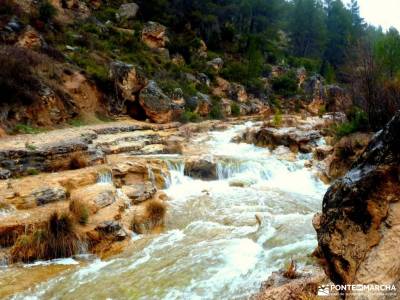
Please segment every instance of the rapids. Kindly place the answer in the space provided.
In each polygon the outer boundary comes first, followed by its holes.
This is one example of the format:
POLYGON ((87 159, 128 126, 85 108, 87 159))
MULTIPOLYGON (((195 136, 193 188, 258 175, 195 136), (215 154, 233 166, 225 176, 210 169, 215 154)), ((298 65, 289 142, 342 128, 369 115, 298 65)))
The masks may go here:
MULTIPOLYGON (((245 299, 259 289, 261 282, 267 278, 271 272, 281 268, 293 257, 302 265, 311 263, 308 257, 317 244, 315 233, 311 223, 313 214, 319 210, 323 194, 327 187, 303 164, 308 157, 300 154, 294 161, 283 160, 276 153, 252 145, 230 143, 231 139, 240 132, 257 124, 249 122, 223 131, 210 132, 193 139, 194 146, 207 150, 207 157, 217 162, 219 180, 205 181, 184 176, 184 162, 181 156, 158 156, 168 162, 170 173, 165 191, 170 198, 165 232, 157 236, 133 236, 135 246, 122 255, 107 261, 93 260, 64 272, 24 293, 16 295, 14 299, 226 299, 245 299), (256 213, 263 218, 259 229, 255 217, 256 213)), ((103 173, 98 182, 109 182, 108 175, 103 173)), ((71 260, 65 263, 76 264, 75 260, 71 260)))

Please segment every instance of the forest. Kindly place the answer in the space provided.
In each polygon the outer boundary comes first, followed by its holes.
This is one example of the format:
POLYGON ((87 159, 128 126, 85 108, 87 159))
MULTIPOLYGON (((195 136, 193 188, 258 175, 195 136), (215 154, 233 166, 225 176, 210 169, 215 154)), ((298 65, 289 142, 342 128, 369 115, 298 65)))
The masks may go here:
POLYGON ((223 75, 228 79, 240 81, 250 89, 258 86, 257 78, 270 71, 270 65, 281 64, 293 67, 303 66, 310 72, 320 73, 328 83, 337 83, 347 86, 352 92, 354 104, 366 113, 369 121, 368 126, 372 129, 377 129, 387 122, 400 105, 400 36, 397 29, 391 28, 387 31, 367 24, 360 15, 358 0, 352 0, 346 5, 340 0, 296 0, 292 1, 278 0, 232 0, 228 1, 147 0, 139 2, 142 8, 141 15, 143 19, 155 19, 172 28, 177 34, 171 50, 177 52, 184 53, 187 59, 192 59, 185 49, 189 49, 188 44, 195 42, 196 36, 201 36, 212 51, 224 53, 231 61, 223 71, 223 75))

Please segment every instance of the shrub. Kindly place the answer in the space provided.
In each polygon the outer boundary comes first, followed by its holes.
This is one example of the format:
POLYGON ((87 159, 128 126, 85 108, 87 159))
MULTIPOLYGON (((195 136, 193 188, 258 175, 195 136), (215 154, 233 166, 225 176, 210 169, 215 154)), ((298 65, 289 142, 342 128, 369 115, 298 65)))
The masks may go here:
POLYGON ((56 8, 50 3, 47 0, 43 0, 39 7, 39 19, 45 22, 49 22, 50 21, 56 16, 57 12, 56 8))
POLYGON ((196 112, 189 111, 184 111, 180 117, 180 122, 184 123, 193 122, 199 122, 201 118, 200 117, 196 112))
POLYGON ((362 110, 358 108, 356 108, 352 110, 352 111, 348 116, 349 121, 339 125, 335 127, 335 133, 338 138, 349 135, 350 134, 359 131, 364 131, 368 129, 369 128, 368 121, 368 117, 366 113, 362 110))
POLYGON ((210 118, 215 119, 221 119, 224 117, 222 112, 221 99, 213 97, 212 100, 212 105, 210 113, 210 118))
POLYGON ((145 203, 144 214, 133 218, 131 226, 133 231, 140 234, 144 233, 149 232, 158 226, 162 226, 164 224, 164 220, 167 209, 165 202, 160 200, 150 200, 145 203))
POLYGON ((78 200, 71 200, 69 207, 70 210, 76 218, 79 223, 83 225, 85 225, 88 223, 89 217, 89 210, 87 206, 85 204, 78 200))
POLYGON ((59 215, 56 211, 50 217, 45 228, 37 229, 31 233, 19 236, 12 248, 10 252, 10 257, 12 262, 16 262, 20 261, 27 262, 31 262, 40 259, 45 259, 45 260, 71 256, 77 253, 79 249, 79 237, 74 231, 72 218, 66 214, 59 215))
POLYGON ((74 170, 84 168, 88 166, 89 165, 87 157, 82 153, 74 153, 71 157, 69 164, 69 169, 74 170))
POLYGON ((156 200, 151 200, 146 203, 146 214, 148 219, 155 225, 159 224, 163 224, 167 208, 165 203, 164 201, 156 200))
POLYGON ((241 116, 240 115, 240 109, 239 105, 236 102, 232 102, 231 105, 231 115, 235 117, 241 116))
POLYGON ((27 171, 26 171, 28 175, 33 175, 31 176, 38 175, 40 173, 39 170, 38 170, 35 168, 28 168, 27 171))
POLYGON ((278 109, 275 113, 273 119, 273 124, 275 127, 279 127, 282 123, 282 114, 280 110, 278 109))
POLYGON ((273 90, 278 94, 286 97, 294 95, 297 91, 298 86, 297 84, 297 80, 295 75, 293 72, 289 72, 289 73, 272 79, 271 81, 273 90))
POLYGON ((14 127, 13 132, 15 134, 37 134, 41 132, 42 132, 42 130, 38 128, 35 128, 29 125, 23 124, 18 124, 14 127))
POLYGON ((9 46, 0 47, 0 87, 1 93, 0 98, 0 102, 13 104, 15 103, 30 104, 37 99, 37 92, 40 88, 40 81, 32 69, 39 64, 40 56, 29 50, 17 47, 9 46))

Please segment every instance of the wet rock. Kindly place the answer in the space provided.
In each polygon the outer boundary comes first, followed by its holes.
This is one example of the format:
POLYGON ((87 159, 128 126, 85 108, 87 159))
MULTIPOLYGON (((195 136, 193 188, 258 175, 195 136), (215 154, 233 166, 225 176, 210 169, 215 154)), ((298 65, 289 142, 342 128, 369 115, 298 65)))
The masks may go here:
POLYGON ((128 235, 127 233, 119 222, 115 221, 104 221, 96 227, 96 231, 98 231, 106 235, 110 235, 117 241, 121 241, 125 239, 128 235))
POLYGON ((174 113, 172 104, 172 100, 159 88, 156 82, 151 80, 148 84, 140 93, 139 99, 141 105, 145 112, 147 117, 152 121, 156 123, 167 123, 172 121, 174 113))
POLYGON ((324 161, 326 165, 326 175, 332 180, 336 179, 342 176, 350 169, 352 165, 358 158, 367 146, 371 138, 371 134, 367 133, 354 133, 341 139, 333 146, 333 153, 327 157, 324 161))
POLYGON ((189 176, 193 178, 208 180, 214 180, 218 179, 217 171, 217 167, 216 163, 206 159, 200 159, 198 160, 190 160, 185 162, 185 168, 184 172, 186 176, 189 176))
POLYGON ((165 47, 167 42, 168 42, 167 33, 167 28, 164 26, 158 23, 154 22, 147 22, 144 26, 143 30, 142 31, 142 41, 150 48, 163 48, 165 47))
MULTIPOLYGON (((35 201, 37 206, 40 206, 48 204, 53 202, 62 201, 66 200, 67 196, 66 190, 64 188, 58 187, 43 187, 32 192, 32 193, 29 198, 35 201)), ((27 198, 28 202, 31 202, 28 200, 27 198)))
MULTIPOLYGON (((252 300, 282 300, 313 299, 317 299, 318 287, 321 285, 330 283, 325 274, 323 274, 322 270, 313 270, 308 272, 299 272, 296 278, 292 279, 286 278, 284 275, 284 271, 273 272, 269 278, 263 283, 259 293, 249 298, 252 300)), ((336 299, 334 297, 328 297, 325 299, 330 300, 336 299)))
POLYGON ((157 191, 157 188, 151 183, 146 183, 144 184, 140 184, 129 186, 124 186, 123 185, 122 190, 126 196, 132 200, 132 204, 136 205, 142 202, 146 201, 150 199, 154 196, 157 191))
POLYGON ((300 151, 306 153, 312 152, 312 146, 315 146, 315 142, 321 137, 317 130, 302 130, 299 128, 292 127, 282 128, 278 128, 264 127, 257 130, 249 130, 245 132, 241 140, 246 142, 255 144, 259 146, 264 146, 269 147, 273 149, 278 146, 284 146, 288 147, 295 152, 300 151))
MULTIPOLYGON (((336 284, 397 284, 400 279, 400 260, 394 259, 398 254, 398 246, 400 242, 400 231, 399 227, 400 213, 399 195, 400 191, 399 165, 400 161, 400 112, 383 129, 377 133, 362 154, 353 165, 350 171, 342 178, 336 180, 326 193, 323 200, 322 213, 315 218, 314 224, 318 238, 318 253, 324 260, 326 264, 326 272, 336 284)), ((373 295, 366 294, 366 298, 373 299, 373 295)))
POLYGON ((328 156, 333 153, 333 147, 329 145, 321 145, 314 149, 314 157, 318 160, 323 160, 328 156))
POLYGON ((136 16, 139 10, 139 6, 135 3, 131 2, 133 3, 125 3, 120 6, 116 14, 117 21, 118 20, 127 20, 134 19, 136 16))

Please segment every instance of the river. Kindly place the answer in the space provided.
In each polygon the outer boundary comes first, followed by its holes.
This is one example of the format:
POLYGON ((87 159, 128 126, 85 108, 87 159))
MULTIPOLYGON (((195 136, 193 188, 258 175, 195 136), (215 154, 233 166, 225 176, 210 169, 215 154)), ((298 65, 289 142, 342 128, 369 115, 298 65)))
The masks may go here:
MULTIPOLYGON (((311 224, 314 213, 320 210, 322 198, 327 188, 310 169, 303 167, 309 156, 298 154, 294 160, 286 160, 274 152, 248 144, 234 144, 230 140, 240 132, 256 124, 249 122, 244 124, 235 125, 226 130, 200 134, 193 139, 193 149, 197 147, 218 163, 218 180, 204 181, 184 176, 184 164, 181 156, 159 156, 169 162, 171 176, 167 179, 168 185, 165 191, 169 197, 166 230, 161 235, 133 236, 136 245, 119 256, 105 261, 94 259, 67 270, 21 294, 15 295, 14 299, 222 299, 244 299, 258 291, 261 283, 270 273, 283 267, 292 258, 304 265, 310 264, 312 260, 308 256, 317 245, 315 232, 311 224), (255 217, 256 213, 262 221, 259 229, 255 217)), ((77 260, 69 259, 64 264, 74 264, 77 260)))

